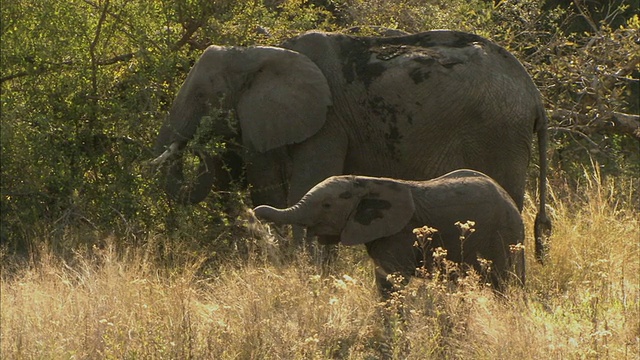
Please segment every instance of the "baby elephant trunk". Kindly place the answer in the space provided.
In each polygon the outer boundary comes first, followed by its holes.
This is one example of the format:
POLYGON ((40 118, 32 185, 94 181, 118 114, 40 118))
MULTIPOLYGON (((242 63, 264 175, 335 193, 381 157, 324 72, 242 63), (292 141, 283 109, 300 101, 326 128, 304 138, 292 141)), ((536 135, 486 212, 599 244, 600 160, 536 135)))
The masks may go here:
POLYGON ((285 224, 308 225, 308 222, 303 215, 303 211, 301 211, 301 207, 298 204, 285 209, 279 209, 266 205, 262 205, 257 207, 253 210, 255 214, 259 219, 264 220, 278 224, 285 224))

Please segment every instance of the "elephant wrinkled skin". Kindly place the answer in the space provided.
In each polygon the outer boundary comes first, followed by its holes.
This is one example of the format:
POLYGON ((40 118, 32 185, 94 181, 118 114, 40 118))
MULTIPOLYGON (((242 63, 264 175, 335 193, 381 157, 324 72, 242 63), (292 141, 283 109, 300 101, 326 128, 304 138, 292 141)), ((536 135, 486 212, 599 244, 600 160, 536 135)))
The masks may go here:
POLYGON ((388 274, 399 274, 407 280, 422 265, 430 267, 434 248, 441 247, 447 250, 447 260, 470 265, 479 273, 483 272, 479 257, 491 261, 488 279, 497 290, 503 288, 504 281, 514 279, 524 285, 524 252, 515 246, 524 242, 524 227, 519 211, 510 196, 493 180, 480 172, 464 169, 452 172, 435 179, 424 181, 412 181, 348 175, 330 177, 313 188, 296 204, 286 209, 278 209, 265 205, 255 207, 254 212, 258 218, 281 224, 295 224, 304 226, 312 233, 334 239, 345 245, 365 244, 368 252, 376 267, 376 281, 382 293, 386 295, 393 289, 387 278, 388 274), (412 229, 425 225, 437 229, 432 241, 426 245, 423 254, 421 248, 414 246, 416 239, 412 229), (470 220, 475 222, 474 230, 462 243, 460 239, 461 231, 453 224, 470 220))
MULTIPOLYGON (((476 35, 461 32, 441 30, 393 37, 359 37, 336 33, 311 32, 286 41, 279 47, 209 47, 195 64, 178 93, 156 142, 157 164, 168 159, 180 162, 183 150, 194 136, 202 118, 219 109, 235 111, 239 126, 238 134, 217 134, 233 138, 243 146, 246 174, 254 204, 268 204, 282 207, 296 203, 310 188, 330 176, 344 174, 379 176, 411 180, 431 179, 461 167, 481 171, 496 180, 513 198, 518 208, 522 209, 533 134, 538 133, 540 174, 539 183, 540 207, 536 224, 537 256, 542 259, 542 231, 550 228, 544 205, 546 186, 546 117, 539 92, 524 68, 513 55, 493 42, 476 35)), ((207 194, 213 181, 197 181, 201 186, 191 194, 190 202, 201 201, 207 194)), ((178 193, 182 183, 179 169, 168 173, 171 194, 178 193)), ((212 177, 209 165, 202 160, 201 177, 212 177)))

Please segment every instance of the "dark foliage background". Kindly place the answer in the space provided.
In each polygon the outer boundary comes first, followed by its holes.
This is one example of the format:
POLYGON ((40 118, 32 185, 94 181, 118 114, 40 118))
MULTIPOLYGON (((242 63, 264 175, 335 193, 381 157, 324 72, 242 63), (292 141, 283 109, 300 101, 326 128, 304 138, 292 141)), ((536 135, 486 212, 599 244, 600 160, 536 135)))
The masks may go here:
POLYGON ((162 192, 157 174, 147 164, 153 142, 173 98, 195 59, 207 45, 274 45, 288 37, 313 29, 339 31, 355 26, 374 25, 414 32, 442 28, 470 31, 491 38, 514 53, 523 62, 543 93, 551 122, 550 131, 551 184, 570 184, 580 178, 585 166, 598 166, 604 175, 637 178, 640 170, 639 140, 640 21, 637 1, 539 0, 512 1, 452 0, 370 0, 189 0, 165 1, 81 0, 64 1, 26 0, 1 3, 1 131, 0 240, 6 253, 28 254, 41 241, 64 253, 80 245, 98 246, 105 235, 112 234, 125 243, 136 245, 155 234, 205 247, 214 254, 237 249, 245 194, 241 187, 222 198, 213 194, 204 204, 184 207, 171 203, 162 192))

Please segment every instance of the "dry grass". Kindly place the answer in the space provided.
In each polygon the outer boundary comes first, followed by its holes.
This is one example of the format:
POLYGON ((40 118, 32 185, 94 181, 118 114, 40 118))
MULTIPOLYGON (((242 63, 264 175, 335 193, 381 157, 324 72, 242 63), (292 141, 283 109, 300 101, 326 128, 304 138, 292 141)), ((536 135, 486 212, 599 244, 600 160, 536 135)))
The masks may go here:
MULTIPOLYGON (((532 262, 532 239, 527 239, 527 289, 513 288, 502 298, 471 281, 464 281, 456 292, 449 290, 446 284, 415 279, 401 295, 401 301, 380 305, 373 283, 370 264, 362 249, 343 248, 331 275, 320 276, 317 268, 300 259, 283 265, 259 244, 255 256, 241 262, 231 259, 221 266, 210 266, 205 255, 194 255, 177 247, 170 248, 165 238, 150 236, 145 247, 119 249, 107 238, 105 246, 76 252, 75 260, 65 262, 44 248, 38 261, 9 270, 10 259, 3 255, 1 289, 1 353, 3 359, 167 358, 172 359, 377 359, 385 357, 400 359, 458 358, 471 359, 584 359, 637 359, 640 355, 640 212, 620 180, 603 184, 597 175, 588 174, 579 189, 556 189, 552 203, 554 235, 548 264, 543 267, 532 262), (381 315, 385 307, 403 312, 402 318, 392 311, 387 327, 381 315), (157 254, 160 246, 174 257, 170 263, 157 254)), ((529 203, 524 214, 530 236, 534 209, 529 203)))

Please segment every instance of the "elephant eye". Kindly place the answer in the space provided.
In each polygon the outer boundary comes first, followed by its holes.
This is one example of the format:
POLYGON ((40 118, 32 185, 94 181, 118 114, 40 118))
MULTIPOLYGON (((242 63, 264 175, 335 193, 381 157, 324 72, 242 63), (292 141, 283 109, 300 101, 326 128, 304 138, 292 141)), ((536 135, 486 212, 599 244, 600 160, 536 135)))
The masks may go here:
POLYGON ((331 208, 332 204, 331 206, 331 203, 324 203, 320 206, 322 206, 322 208, 327 209, 331 208))

